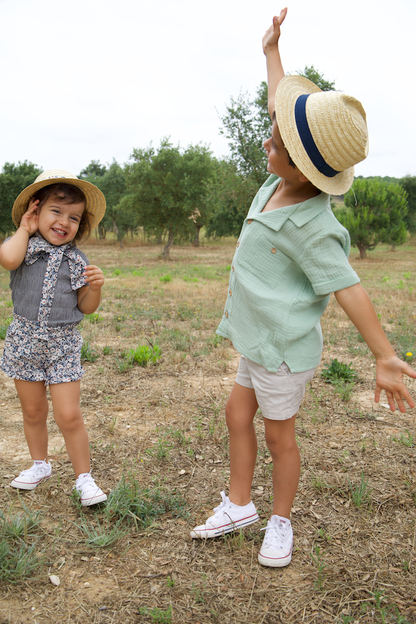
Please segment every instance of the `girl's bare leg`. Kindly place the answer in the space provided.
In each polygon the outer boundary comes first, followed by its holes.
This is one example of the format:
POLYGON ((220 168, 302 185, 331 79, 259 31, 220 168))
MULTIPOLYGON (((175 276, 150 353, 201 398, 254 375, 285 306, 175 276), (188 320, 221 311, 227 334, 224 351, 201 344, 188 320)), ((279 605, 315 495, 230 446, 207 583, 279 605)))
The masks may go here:
POLYGON ((295 436, 295 416, 287 420, 280 421, 268 419, 264 419, 266 442, 273 460, 273 491, 274 495, 273 510, 273 515, 277 515, 289 519, 293 501, 297 491, 300 474, 300 456, 295 436))
POLYGON ((38 381, 32 382, 15 379, 15 384, 22 408, 24 431, 30 454, 33 460, 41 461, 47 459, 48 447, 48 433, 47 426, 48 404, 46 393, 46 389, 43 381, 38 381))
POLYGON ((251 487, 257 455, 257 440, 253 422, 258 406, 254 390, 235 383, 226 405, 226 421, 229 433, 230 461, 230 479, 229 498, 231 502, 237 505, 245 505, 251 502, 251 487))
POLYGON ((80 407, 80 381, 49 385, 49 388, 52 400, 55 420, 64 437, 67 451, 75 472, 76 477, 83 473, 90 472, 89 438, 84 423, 80 407))

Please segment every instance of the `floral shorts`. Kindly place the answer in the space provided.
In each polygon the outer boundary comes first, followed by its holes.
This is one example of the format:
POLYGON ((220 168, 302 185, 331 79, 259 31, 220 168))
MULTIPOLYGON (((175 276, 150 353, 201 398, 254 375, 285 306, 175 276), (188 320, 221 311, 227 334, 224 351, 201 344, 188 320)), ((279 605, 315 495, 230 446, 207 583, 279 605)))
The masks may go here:
POLYGON ((47 385, 77 381, 84 375, 84 370, 81 365, 81 348, 83 340, 75 325, 48 329, 48 340, 40 339, 33 336, 36 326, 31 322, 16 315, 15 316, 7 331, 3 355, 0 361, 0 368, 11 378, 32 382, 37 381, 43 381, 47 385))

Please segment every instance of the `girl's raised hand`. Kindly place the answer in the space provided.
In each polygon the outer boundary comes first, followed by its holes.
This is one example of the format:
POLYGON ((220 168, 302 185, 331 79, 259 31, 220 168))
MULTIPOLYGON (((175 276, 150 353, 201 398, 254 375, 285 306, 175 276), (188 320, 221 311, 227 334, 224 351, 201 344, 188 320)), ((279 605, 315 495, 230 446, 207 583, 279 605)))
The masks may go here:
POLYGON ((277 16, 273 17, 273 22, 269 29, 268 29, 263 37, 262 43, 263 45, 263 52, 267 55, 271 48, 277 45, 281 34, 280 27, 284 20, 286 16, 287 12, 287 8, 283 8, 278 17, 277 16))
POLYGON ((91 290, 100 290, 104 283, 104 275, 102 270, 98 267, 94 265, 87 265, 84 270, 84 275, 86 279, 91 290))
POLYGON ((24 229, 28 232, 29 236, 33 235, 38 229, 38 223, 39 211, 38 207, 39 203, 39 200, 30 200, 29 207, 22 217, 20 224, 20 227, 24 229))

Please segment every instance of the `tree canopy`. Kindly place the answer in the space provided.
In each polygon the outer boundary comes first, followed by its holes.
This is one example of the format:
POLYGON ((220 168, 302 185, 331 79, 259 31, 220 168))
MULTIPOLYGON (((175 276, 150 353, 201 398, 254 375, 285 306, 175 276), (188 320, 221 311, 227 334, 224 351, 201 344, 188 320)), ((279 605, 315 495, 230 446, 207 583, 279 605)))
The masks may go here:
POLYGON ((405 221, 407 228, 410 233, 415 234, 416 232, 416 176, 412 176, 408 175, 400 180, 399 182, 402 187, 407 193, 408 211, 405 217, 405 221))
POLYGON ((204 146, 189 146, 184 152, 165 137, 157 150, 151 146, 145 149, 135 149, 131 157, 132 161, 128 166, 128 188, 137 210, 138 221, 145 231, 160 235, 167 231, 168 237, 163 253, 165 259, 169 258, 169 251, 176 237, 189 237, 195 234, 195 229, 203 226, 208 217, 208 205, 206 201, 206 183, 214 171, 211 152, 204 146))
POLYGON ((42 171, 40 167, 26 160, 17 164, 6 162, 4 165, 0 177, 0 233, 4 235, 12 234, 15 230, 11 215, 13 205, 15 200, 22 190, 34 182, 36 178, 42 171))
POLYGON ((337 218, 349 230, 352 245, 358 247, 361 258, 365 258, 367 250, 373 249, 381 242, 397 245, 402 244, 406 239, 406 226, 404 221, 407 211, 407 198, 406 193, 400 185, 390 183, 375 179, 357 179, 354 183, 353 189, 349 190, 343 199, 347 210, 337 212, 337 218))

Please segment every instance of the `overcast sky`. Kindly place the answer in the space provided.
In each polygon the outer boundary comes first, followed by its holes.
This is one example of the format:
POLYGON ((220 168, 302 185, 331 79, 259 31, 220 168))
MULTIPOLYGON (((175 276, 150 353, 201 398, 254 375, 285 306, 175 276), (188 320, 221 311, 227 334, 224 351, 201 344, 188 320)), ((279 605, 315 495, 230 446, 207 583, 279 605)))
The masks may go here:
MULTIPOLYGON (((231 97, 243 92, 254 94, 260 82, 266 78, 261 39, 273 17, 283 7, 268 0, 211 0, 208 4, 192 0, 35 0, 0 0, 1 111, 0 120, 0 170, 4 163, 28 160, 44 168, 65 168, 77 174, 92 160, 126 162, 134 148, 145 147, 152 141, 156 147, 164 136, 183 147, 201 142, 210 146, 216 157, 228 154, 227 141, 219 135, 219 119, 231 97)), ((292 72, 312 64, 340 89, 361 100, 367 112, 370 137, 369 159, 356 167, 356 175, 416 175, 415 70, 415 44, 416 0, 351 0, 345 3, 334 0, 293 0, 282 28, 281 50, 285 71, 292 72)))

